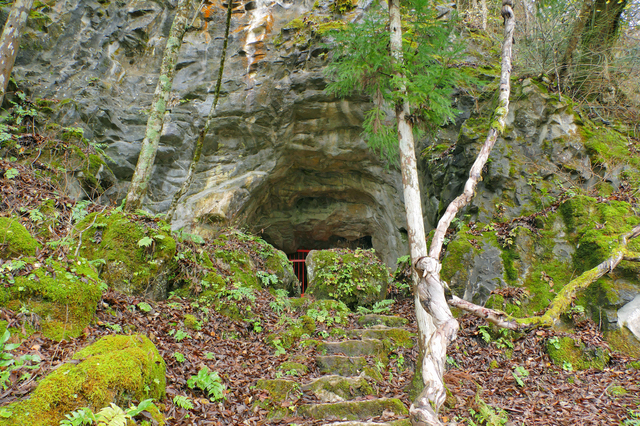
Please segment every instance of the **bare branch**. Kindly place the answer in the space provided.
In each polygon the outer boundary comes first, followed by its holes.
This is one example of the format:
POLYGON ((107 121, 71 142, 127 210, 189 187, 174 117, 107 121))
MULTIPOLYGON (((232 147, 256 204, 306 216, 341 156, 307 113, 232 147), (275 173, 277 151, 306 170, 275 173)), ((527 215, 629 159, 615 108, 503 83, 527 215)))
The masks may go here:
POLYGON ((500 327, 515 330, 523 330, 541 327, 551 327, 557 323, 561 314, 568 310, 579 292, 606 274, 614 270, 622 260, 640 261, 640 253, 627 250, 628 241, 640 235, 640 224, 631 231, 621 236, 618 245, 613 249, 610 257, 595 267, 585 272, 565 285, 556 296, 545 313, 541 316, 518 319, 503 312, 482 307, 454 296, 448 301, 449 305, 459 308, 500 327))
POLYGON ((498 105, 494 113, 494 119, 487 137, 470 171, 463 193, 450 203, 438 224, 429 251, 429 256, 435 259, 439 259, 445 234, 451 222, 458 212, 472 200, 477 184, 481 178, 481 172, 499 135, 504 131, 509 105, 512 49, 513 45, 513 37, 515 26, 515 20, 510 0, 503 0, 502 16, 505 18, 504 39, 502 51, 501 77, 500 81, 498 105))

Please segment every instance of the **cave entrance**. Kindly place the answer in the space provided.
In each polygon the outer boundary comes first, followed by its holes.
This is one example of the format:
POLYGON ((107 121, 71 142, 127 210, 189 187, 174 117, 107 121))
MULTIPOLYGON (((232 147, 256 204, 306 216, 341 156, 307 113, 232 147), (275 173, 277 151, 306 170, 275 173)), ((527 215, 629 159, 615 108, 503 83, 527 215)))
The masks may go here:
POLYGON ((292 262, 293 266, 294 272, 300 283, 301 287, 301 292, 303 296, 305 292, 307 287, 307 276, 305 260, 310 250, 304 249, 300 249, 293 253, 288 255, 289 260, 292 262))

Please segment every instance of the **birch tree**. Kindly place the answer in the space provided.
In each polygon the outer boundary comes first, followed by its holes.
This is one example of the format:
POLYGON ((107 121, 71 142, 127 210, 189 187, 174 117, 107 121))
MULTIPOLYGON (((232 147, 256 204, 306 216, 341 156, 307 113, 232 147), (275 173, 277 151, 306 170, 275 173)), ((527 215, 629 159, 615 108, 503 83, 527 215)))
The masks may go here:
POLYGON ((184 35, 188 27, 189 12, 195 0, 180 0, 170 31, 163 56, 162 64, 158 81, 154 94, 145 134, 137 164, 127 195, 125 205, 126 210, 133 211, 139 208, 147 191, 163 127, 167 103, 169 99, 176 70, 177 59, 184 35))
MULTIPOLYGON (((451 68, 443 60, 455 47, 434 42, 434 27, 430 26, 427 40, 417 38, 423 24, 414 18, 410 25, 410 35, 404 34, 399 0, 389 0, 389 34, 388 51, 392 58, 392 70, 387 71, 379 57, 384 56, 374 50, 369 58, 367 50, 375 49, 374 34, 367 34, 361 45, 345 52, 345 38, 338 38, 337 66, 330 68, 330 74, 338 80, 328 87, 329 91, 345 96, 356 91, 369 89, 376 104, 382 104, 386 96, 395 108, 395 127, 400 159, 410 249, 415 278, 414 290, 420 349, 420 364, 424 389, 411 406, 411 420, 414 425, 439 425, 438 412, 446 397, 443 379, 447 346, 455 339, 459 325, 450 311, 445 294, 446 283, 440 279, 441 264, 439 260, 446 231, 455 215, 472 199, 483 168, 499 134, 503 131, 509 106, 511 59, 515 23, 512 0, 503 0, 502 14, 505 24, 498 103, 489 133, 472 167, 462 194, 449 205, 439 222, 428 251, 425 236, 414 142, 414 123, 422 121, 428 123, 432 131, 452 118, 453 112, 447 95, 455 84, 460 82, 460 76, 448 73, 448 78, 434 79, 433 75, 445 76, 451 68), (440 56, 435 55, 433 51, 423 50, 425 44, 430 45, 440 56), (391 76, 388 83, 384 84, 383 76, 391 76)), ((389 123, 385 123, 381 107, 374 107, 367 115, 364 126, 374 146, 392 159, 393 146, 389 144, 389 123)), ((429 5, 422 2, 410 3, 413 17, 417 10, 429 5)), ((355 34, 363 34, 361 27, 355 34)))
POLYGON ((221 88, 221 83, 224 71, 227 51, 233 6, 233 2, 229 0, 227 6, 226 25, 223 46, 218 73, 213 102, 204 127, 201 130, 195 145, 194 150, 193 157, 189 167, 187 175, 181 187, 174 195, 173 199, 166 217, 170 223, 180 200, 188 190, 193 180, 196 168, 200 158, 204 144, 204 140, 209 131, 211 125, 215 116, 216 110, 221 88))
POLYGON ((21 39, 33 2, 33 0, 15 0, 0 37, 0 106, 4 98, 11 73, 14 65, 21 39))

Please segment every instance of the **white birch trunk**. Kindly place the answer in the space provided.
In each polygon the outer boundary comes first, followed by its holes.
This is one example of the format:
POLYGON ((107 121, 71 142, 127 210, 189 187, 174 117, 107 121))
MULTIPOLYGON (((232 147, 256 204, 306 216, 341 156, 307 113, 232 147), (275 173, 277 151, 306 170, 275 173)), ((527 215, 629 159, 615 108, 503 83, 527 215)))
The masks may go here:
POLYGON ((34 0, 16 0, 11 10, 4 27, 0 40, 0 106, 2 103, 19 48, 20 41, 34 0))
MULTIPOLYGON (((515 23, 511 0, 503 0, 502 15, 505 20, 504 44, 502 50, 502 68, 498 103, 489 134, 472 167, 462 194, 450 203, 438 224, 431 245, 428 256, 413 257, 414 251, 412 247, 412 259, 415 270, 421 278, 416 288, 420 303, 431 316, 435 328, 430 336, 426 336, 424 331, 419 329, 420 342, 426 341, 422 362, 422 374, 425 388, 410 408, 412 425, 441 425, 437 413, 447 397, 443 381, 447 346, 456 336, 458 324, 452 315, 445 297, 445 284, 440 278, 441 265, 439 259, 445 234, 453 218, 472 199, 483 168, 496 141, 499 134, 503 131, 508 111, 510 90, 511 56, 515 23)), ((406 192, 405 187, 405 203, 408 204, 406 192)), ((403 182, 405 162, 403 158, 403 182)), ((392 22, 392 34, 394 27, 392 22)))
POLYGON ((171 91, 179 52, 188 24, 188 12, 191 7, 192 0, 180 0, 170 31, 164 53, 158 82, 155 90, 150 113, 147 123, 146 133, 141 145, 141 149, 136 168, 127 194, 125 208, 129 211, 133 211, 141 207, 142 201, 147 192, 164 122, 164 116, 171 91))

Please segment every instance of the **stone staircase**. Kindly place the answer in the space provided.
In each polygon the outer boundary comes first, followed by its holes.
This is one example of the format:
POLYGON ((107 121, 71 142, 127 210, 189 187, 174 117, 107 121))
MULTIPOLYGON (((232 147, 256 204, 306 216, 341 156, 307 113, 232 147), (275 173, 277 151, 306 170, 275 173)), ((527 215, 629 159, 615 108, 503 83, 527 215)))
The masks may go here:
POLYGON ((287 379, 261 380, 257 386, 269 391, 271 399, 270 416, 276 418, 291 414, 307 419, 326 421, 325 425, 362 426, 360 425, 401 426, 411 425, 408 419, 408 409, 399 398, 387 398, 379 396, 378 388, 385 382, 380 370, 388 365, 388 352, 400 346, 413 347, 413 334, 404 327, 406 320, 400 317, 377 315, 366 315, 358 318, 358 329, 348 331, 346 336, 341 341, 330 341, 318 340, 314 342, 318 354, 315 359, 318 370, 323 375, 310 381, 287 379), (314 396, 319 402, 315 403, 301 404, 294 402, 303 392, 314 396), (375 359, 376 367, 367 361, 367 356, 375 359), (282 406, 289 406, 292 411, 281 410, 282 406))

